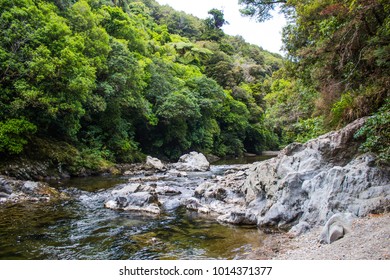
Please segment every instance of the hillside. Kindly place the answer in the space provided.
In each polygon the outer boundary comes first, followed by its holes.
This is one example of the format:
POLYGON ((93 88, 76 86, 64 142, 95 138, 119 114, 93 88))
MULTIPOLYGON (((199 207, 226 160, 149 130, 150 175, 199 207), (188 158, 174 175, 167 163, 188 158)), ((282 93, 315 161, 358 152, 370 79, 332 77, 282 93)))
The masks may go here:
POLYGON ((109 168, 115 162, 134 162, 143 160, 147 153, 168 160, 175 160, 184 153, 193 150, 220 156, 231 155, 240 155, 245 152, 260 153, 265 149, 278 148, 277 140, 264 125, 265 104, 263 82, 282 66, 282 58, 246 42, 240 37, 227 36, 221 29, 224 23, 223 12, 215 9, 211 10, 209 19, 202 20, 148 0, 143 1, 65 0, 61 1, 1 0, 0 74, 0 153, 3 163, 25 161, 44 161, 48 168, 66 170, 71 174, 77 174, 86 170, 100 170, 109 168))

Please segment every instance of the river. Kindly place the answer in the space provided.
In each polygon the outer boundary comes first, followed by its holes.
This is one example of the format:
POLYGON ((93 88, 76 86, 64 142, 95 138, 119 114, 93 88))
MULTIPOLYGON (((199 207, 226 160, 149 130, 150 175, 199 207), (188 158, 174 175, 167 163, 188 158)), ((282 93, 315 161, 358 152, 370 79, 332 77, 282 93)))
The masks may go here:
MULTIPOLYGON (((147 216, 104 208, 104 202, 108 191, 115 186, 128 181, 129 176, 112 177, 107 176, 75 178, 51 184, 70 194, 72 199, 59 203, 4 205, 0 205, 0 259, 115 259, 240 259, 260 246, 265 236, 255 227, 249 226, 235 226, 219 224, 213 217, 202 216, 182 208, 176 209, 159 216, 147 216)), ((190 173, 188 177, 166 183, 173 184, 197 185, 212 176, 221 174, 233 166, 224 164, 211 166, 211 171, 190 173)))

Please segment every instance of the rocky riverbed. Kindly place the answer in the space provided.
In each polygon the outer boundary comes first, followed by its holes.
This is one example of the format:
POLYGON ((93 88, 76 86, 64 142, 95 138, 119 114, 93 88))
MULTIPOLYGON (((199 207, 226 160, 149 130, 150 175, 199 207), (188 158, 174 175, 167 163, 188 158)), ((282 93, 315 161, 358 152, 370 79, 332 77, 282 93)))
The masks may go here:
POLYGON ((8 177, 0 176, 0 204, 2 203, 15 204, 25 202, 33 203, 44 202, 48 202, 54 200, 65 199, 70 198, 64 193, 60 192, 54 188, 50 187, 47 183, 41 182, 29 181, 25 181, 13 179, 8 177))
MULTIPOLYGON (((390 167, 377 166, 375 154, 360 154, 358 148, 361 142, 353 136, 365 121, 364 117, 337 131, 331 132, 304 144, 294 143, 288 146, 272 159, 252 164, 231 166, 210 172, 210 165, 204 155, 194 152, 182 156, 177 163, 165 164, 156 158, 148 157, 145 164, 129 166, 124 175, 129 177, 127 182, 97 194, 101 205, 113 211, 122 211, 157 217, 180 208, 228 224, 257 226, 267 232, 272 232, 272 241, 265 241, 263 251, 252 256, 256 259, 260 255, 269 257, 274 255, 268 253, 287 252, 285 246, 279 246, 287 240, 291 247, 298 246, 304 251, 274 256, 278 258, 321 258, 321 254, 317 249, 331 250, 336 243, 354 242, 364 247, 366 243, 376 247, 377 241, 388 237, 388 227, 381 227, 373 220, 357 220, 376 213, 386 213, 390 211, 390 167), (361 228, 369 229, 371 222, 378 235, 376 239, 357 241, 352 238, 367 237, 367 234, 358 234, 361 228), (316 248, 312 253, 307 253, 310 248, 316 248), (289 242, 292 237, 297 237, 293 242, 289 242)), ((0 181, 0 202, 18 202, 18 200, 49 200, 53 197, 61 197, 61 193, 41 183, 16 181, 2 177, 0 181)), ((361 258, 388 258, 388 247, 385 242, 384 250, 377 250, 379 255, 365 255, 361 258)), ((348 258, 344 256, 334 255, 329 258, 348 258)), ((384 222, 388 222, 388 215, 383 215, 384 222)), ((345 244, 346 252, 353 249, 345 244)), ((360 258, 359 254, 351 257, 360 258)))

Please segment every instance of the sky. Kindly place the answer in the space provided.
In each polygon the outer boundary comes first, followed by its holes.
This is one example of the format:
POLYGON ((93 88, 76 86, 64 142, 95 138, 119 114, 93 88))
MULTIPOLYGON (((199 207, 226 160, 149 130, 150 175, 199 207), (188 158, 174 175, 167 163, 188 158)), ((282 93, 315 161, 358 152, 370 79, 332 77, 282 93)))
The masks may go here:
POLYGON ((283 16, 275 12, 273 19, 270 20, 264 23, 259 23, 248 17, 242 17, 239 11, 240 7, 238 4, 238 0, 155 0, 160 4, 167 4, 176 10, 188 13, 203 19, 209 17, 208 11, 214 8, 219 9, 224 11, 224 19, 229 22, 229 25, 225 25, 223 29, 226 34, 233 35, 241 35, 247 42, 261 46, 264 49, 273 52, 283 54, 281 50, 282 43, 281 38, 282 29, 286 22, 283 16))

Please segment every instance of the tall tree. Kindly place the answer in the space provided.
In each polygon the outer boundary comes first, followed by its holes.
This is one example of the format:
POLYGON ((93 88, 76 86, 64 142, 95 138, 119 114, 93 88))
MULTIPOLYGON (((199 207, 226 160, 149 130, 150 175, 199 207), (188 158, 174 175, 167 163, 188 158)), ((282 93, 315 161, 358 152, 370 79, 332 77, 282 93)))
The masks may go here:
POLYGON ((239 4, 244 7, 239 11, 244 15, 254 17, 260 22, 263 22, 272 18, 271 11, 273 11, 278 7, 283 6, 283 7, 287 6, 287 5, 289 1, 287 0, 239 0, 239 4))

